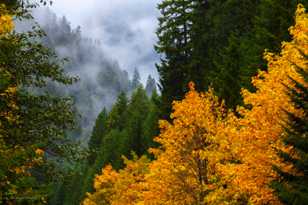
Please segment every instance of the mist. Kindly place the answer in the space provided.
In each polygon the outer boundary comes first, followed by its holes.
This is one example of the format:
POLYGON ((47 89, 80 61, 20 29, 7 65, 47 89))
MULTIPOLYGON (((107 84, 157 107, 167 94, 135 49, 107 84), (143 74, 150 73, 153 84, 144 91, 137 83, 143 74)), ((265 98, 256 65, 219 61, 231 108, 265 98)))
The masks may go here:
MULTIPOLYGON (((53 5, 48 7, 42 7, 33 10, 34 21, 20 24, 17 24, 17 30, 27 30, 36 22, 40 25, 47 35, 43 43, 55 51, 60 58, 67 58, 68 60, 64 67, 66 73, 72 76, 78 76, 80 80, 72 86, 63 86, 52 84, 48 84, 48 92, 56 93, 60 95, 72 97, 75 103, 76 115, 78 119, 77 131, 73 133, 73 137, 85 143, 87 142, 91 134, 96 119, 99 113, 105 108, 109 111, 115 102, 118 95, 122 92, 126 92, 129 96, 135 88, 132 81, 134 71, 137 69, 141 78, 140 81, 146 88, 155 86, 155 80, 157 83, 158 75, 155 66, 159 59, 159 57, 154 50, 154 46, 157 41, 155 31, 158 24, 157 20, 158 12, 156 8, 158 0, 151 1, 137 0, 124 1, 120 0, 105 1, 91 0, 86 2, 78 0, 67 0, 65 1, 55 1, 53 5), (147 80, 152 85, 146 85, 147 80), (149 78, 151 75, 154 79, 149 78)), ((152 92, 147 90, 148 94, 152 92)))
POLYGON ((158 25, 157 17, 159 16, 159 12, 156 7, 160 0, 100 0, 91 0, 87 1, 79 0, 66 0, 64 1, 55 1, 50 8, 59 16, 66 16, 74 27, 81 26, 84 36, 90 38, 100 40, 102 49, 107 53, 109 57, 118 61, 120 67, 125 70, 132 76, 133 71, 136 67, 140 72, 142 82, 145 83, 149 74, 158 80, 158 75, 154 64, 159 61, 159 57, 154 50, 154 46, 157 41, 155 32, 158 25))
POLYGON ((72 137, 86 144, 90 136, 96 119, 98 115, 105 107, 109 111, 119 95, 122 91, 128 95, 135 89, 130 81, 128 72, 122 69, 118 61, 109 56, 102 46, 101 40, 85 37, 80 26, 72 27, 70 22, 65 16, 61 17, 57 16, 53 11, 47 8, 34 9, 32 13, 34 20, 23 22, 16 22, 16 31, 18 32, 30 30, 33 25, 39 24, 46 34, 46 36, 43 40, 43 44, 54 50, 60 59, 66 58, 67 62, 63 65, 65 73, 71 76, 77 76, 79 81, 69 86, 65 86, 53 83, 49 83, 47 87, 47 92, 54 94, 73 98, 75 106, 77 123, 77 129, 72 133, 72 137))

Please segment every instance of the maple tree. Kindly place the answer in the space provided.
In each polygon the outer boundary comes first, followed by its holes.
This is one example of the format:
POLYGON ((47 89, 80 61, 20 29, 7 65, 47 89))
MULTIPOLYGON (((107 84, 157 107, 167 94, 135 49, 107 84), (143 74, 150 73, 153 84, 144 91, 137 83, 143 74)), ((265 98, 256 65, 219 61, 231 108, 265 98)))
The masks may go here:
POLYGON ((204 198, 217 184, 218 178, 216 174, 216 165, 220 160, 224 160, 226 156, 219 152, 219 147, 223 144, 224 138, 219 137, 218 132, 224 129, 226 113, 224 106, 219 103, 218 98, 213 95, 213 90, 209 90, 209 92, 200 94, 194 90, 193 84, 190 84, 190 90, 183 101, 175 102, 173 106, 174 111, 171 116, 172 124, 165 121, 160 122, 161 133, 155 140, 162 145, 160 148, 151 150, 156 159, 149 165, 150 173, 147 177, 146 175, 148 190, 144 192, 144 204, 203 204, 204 198))
POLYGON ((144 187, 142 184, 145 180, 145 174, 148 173, 148 169, 149 159, 144 156, 138 159, 136 155, 134 154, 133 160, 128 160, 127 158, 123 157, 126 167, 118 172, 114 170, 111 165, 107 165, 102 171, 101 175, 96 176, 95 180, 94 185, 96 192, 92 194, 89 194, 83 203, 83 205, 88 205, 111 204, 126 204, 128 205, 133 204, 137 201, 141 200, 144 187))

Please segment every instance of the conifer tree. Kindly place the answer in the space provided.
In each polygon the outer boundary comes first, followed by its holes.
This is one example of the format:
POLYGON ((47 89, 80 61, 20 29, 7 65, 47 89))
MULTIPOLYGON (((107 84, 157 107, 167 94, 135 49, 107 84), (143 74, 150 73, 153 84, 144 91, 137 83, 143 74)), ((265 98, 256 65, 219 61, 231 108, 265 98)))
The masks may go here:
POLYGON ((133 151, 139 156, 140 156, 146 152, 147 147, 143 147, 143 143, 145 143, 146 142, 142 142, 143 138, 142 133, 143 129, 142 125, 145 120, 147 115, 145 113, 149 114, 149 100, 147 96, 146 92, 143 87, 138 87, 133 94, 130 101, 128 108, 128 115, 129 117, 126 126, 128 133, 128 137, 129 137, 127 142, 128 144, 129 150, 133 151))
POLYGON ((156 147, 158 143, 155 143, 153 139, 159 134, 159 128, 160 110, 160 97, 155 90, 154 91, 150 100, 149 105, 149 111, 143 123, 142 134, 142 138, 141 143, 142 141, 142 147, 146 150, 151 147, 156 147))
MULTIPOLYGON (((289 174, 291 173, 286 173, 278 169, 278 173, 282 176, 282 180, 280 182, 274 183, 274 186, 277 190, 279 196, 284 203, 287 204, 299 205, 308 203, 308 138, 307 140, 308 132, 308 87, 295 81, 293 82, 296 84, 295 89, 291 89, 289 92, 297 109, 301 109, 304 113, 300 117, 289 112, 289 124, 286 130, 286 136, 284 140, 286 144, 290 145, 294 147, 298 155, 297 157, 291 156, 290 154, 282 152, 280 153, 283 159, 290 162, 294 164, 295 168, 297 169, 297 173, 289 174)), ((303 77, 306 81, 306 85, 308 85, 308 73, 302 70, 303 77)))
POLYGON ((107 110, 104 108, 103 110, 98 116, 96 120, 95 125, 92 132, 92 135, 88 144, 89 148, 89 149, 91 153, 88 159, 90 164, 94 163, 98 152, 102 142, 104 136, 107 131, 106 126, 107 119, 108 115, 107 114, 107 110))
MULTIPOLYGON (((282 179, 274 184, 280 198, 285 204, 291 204, 295 205, 306 204, 308 203, 308 131, 308 72, 307 65, 308 59, 307 50, 305 51, 303 47, 297 47, 298 51, 303 55, 302 57, 306 64, 299 65, 298 62, 293 62, 302 78, 302 83, 290 77, 290 79, 293 83, 294 87, 287 86, 288 90, 287 91, 296 109, 301 111, 300 115, 291 112, 287 112, 288 116, 288 123, 286 127, 286 131, 283 139, 285 144, 293 146, 296 153, 296 155, 285 152, 281 150, 279 152, 283 160, 293 164, 297 172, 288 173, 278 168, 276 168, 282 179)), ((297 21, 307 22, 308 16, 306 12, 306 15, 302 9, 298 11, 297 21)), ((307 33, 303 35, 301 40, 308 42, 307 33)))
POLYGON ((117 101, 116 102, 109 114, 107 121, 107 128, 108 130, 115 129, 120 129, 120 130, 124 129, 127 118, 127 112, 128 100, 126 95, 123 91, 118 97, 117 101))
POLYGON ((157 92, 156 82, 154 78, 150 75, 149 75, 147 79, 146 85, 145 89, 147 94, 149 97, 152 96, 153 93, 156 92, 157 92))
POLYGON ((155 48, 158 53, 163 55, 160 64, 157 64, 157 68, 160 75, 160 81, 162 97, 162 106, 163 114, 166 119, 171 111, 171 105, 172 101, 181 99, 184 95, 186 89, 188 70, 188 66, 191 59, 191 30, 192 22, 190 15, 192 8, 192 0, 181 1, 183 0, 166 0, 157 5, 162 15, 159 19, 159 27, 157 31, 157 34, 159 41, 155 48))
POLYGON ((140 79, 141 81, 140 74, 137 68, 134 69, 133 78, 131 84, 131 90, 134 90, 138 88, 141 84, 140 79))

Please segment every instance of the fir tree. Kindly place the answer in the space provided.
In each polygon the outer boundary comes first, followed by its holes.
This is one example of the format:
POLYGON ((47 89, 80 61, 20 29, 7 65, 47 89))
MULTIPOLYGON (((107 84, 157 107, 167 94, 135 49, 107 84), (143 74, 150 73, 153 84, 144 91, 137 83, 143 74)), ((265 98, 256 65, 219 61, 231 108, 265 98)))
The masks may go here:
POLYGON ((149 112, 149 100, 145 91, 143 87, 139 87, 132 95, 130 103, 128 107, 128 120, 126 126, 128 133, 129 138, 128 139, 128 144, 129 150, 133 151, 139 156, 145 153, 148 147, 144 147, 142 144, 146 142, 142 142, 143 138, 142 134, 143 128, 142 126, 144 121, 145 121, 146 117, 149 112))
POLYGON ((127 113, 128 100, 126 95, 123 91, 118 97, 118 98, 115 104, 109 114, 107 121, 107 128, 108 130, 115 129, 120 129, 120 130, 124 129, 126 121, 127 113))
POLYGON ((168 118, 168 116, 171 111, 171 105, 172 101, 181 99, 184 95, 186 88, 188 71, 187 71, 189 63, 191 59, 191 30, 192 22, 190 15, 192 8, 192 1, 186 1, 178 0, 170 1, 166 0, 157 5, 162 15, 159 19, 159 27, 157 31, 157 34, 159 41, 155 48, 158 53, 163 55, 159 64, 157 64, 157 68, 160 75, 160 81, 162 97, 162 111, 165 118, 168 118))
POLYGON ((97 116, 96 122, 92 132, 92 135, 88 144, 89 148, 89 149, 91 153, 88 159, 90 164, 94 163, 96 158, 97 154, 98 151, 101 146, 102 141, 105 134, 107 130, 106 129, 106 125, 108 114, 107 116, 107 111, 104 107, 103 111, 97 116))
POLYGON ((141 84, 140 79, 141 81, 140 74, 137 68, 134 69, 133 78, 131 84, 131 90, 134 90, 140 86, 141 84))
MULTIPOLYGON (((295 158, 286 153, 281 152, 282 158, 287 161, 292 163, 297 170, 296 174, 285 173, 278 169, 278 171, 283 178, 281 182, 275 184, 279 196, 284 203, 287 204, 299 205, 308 203, 308 87, 303 84, 296 81, 292 80, 295 84, 295 89, 289 89, 289 94, 292 99, 294 104, 297 109, 301 109, 303 111, 303 115, 300 117, 292 113, 288 113, 289 117, 289 123, 286 129, 286 133, 287 135, 284 140, 287 145, 293 146, 298 154, 298 158, 295 158)), ((301 69, 299 71, 302 75, 303 79, 305 79, 305 84, 308 85, 308 72, 301 69)), ((308 59, 307 55, 305 59, 308 59)))
POLYGON ((157 91, 156 84, 156 82, 154 78, 150 75, 149 75, 147 79, 146 85, 146 89, 145 87, 146 92, 149 97, 153 95, 151 94, 157 91))

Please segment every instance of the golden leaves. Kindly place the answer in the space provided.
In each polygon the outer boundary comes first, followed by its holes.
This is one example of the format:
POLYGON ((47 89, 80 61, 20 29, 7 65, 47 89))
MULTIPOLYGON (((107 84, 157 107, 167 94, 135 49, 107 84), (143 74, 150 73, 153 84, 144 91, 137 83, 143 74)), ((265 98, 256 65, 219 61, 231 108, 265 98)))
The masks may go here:
POLYGON ((101 205, 99 204, 126 205, 140 203, 144 187, 143 183, 144 183, 145 174, 149 172, 147 167, 149 160, 144 156, 139 159, 135 156, 133 160, 129 160, 123 156, 126 168, 117 172, 109 165, 104 168, 101 175, 96 176, 94 183, 95 193, 89 194, 83 203, 85 205, 95 205, 93 204, 101 205))
POLYGON ((35 150, 36 155, 41 156, 43 156, 45 152, 43 151, 45 150, 43 150, 39 148, 35 150))
POLYGON ((10 32, 14 29, 14 24, 12 16, 8 14, 7 13, 6 9, 4 4, 1 4, 0 7, 0 36, 10 32))

